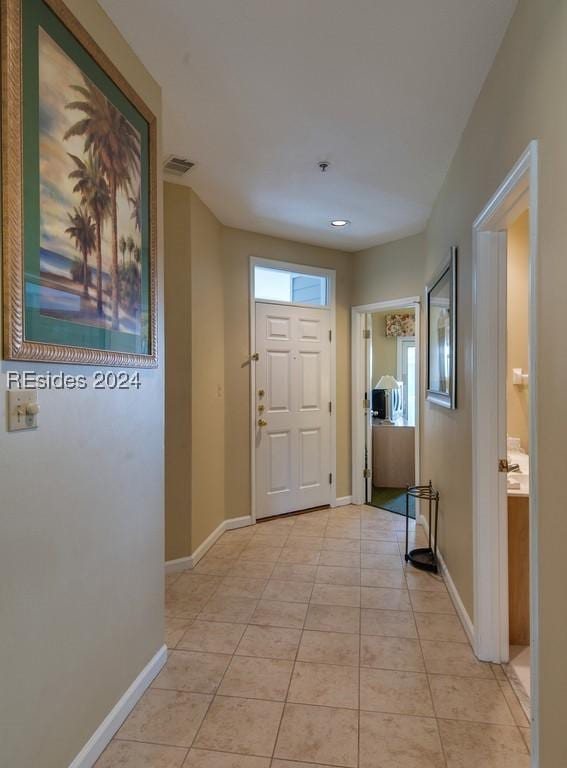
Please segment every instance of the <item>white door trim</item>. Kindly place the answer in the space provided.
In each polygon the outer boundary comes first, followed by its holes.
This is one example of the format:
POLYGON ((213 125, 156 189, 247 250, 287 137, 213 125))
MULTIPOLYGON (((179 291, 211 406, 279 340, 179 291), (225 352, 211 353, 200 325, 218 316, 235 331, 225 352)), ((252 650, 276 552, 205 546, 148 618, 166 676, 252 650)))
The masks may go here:
POLYGON ((531 625, 531 705, 534 732, 532 758, 534 768, 538 765, 538 585, 537 464, 537 289, 538 199, 538 142, 533 140, 473 224, 473 517, 475 652, 483 660, 500 662, 508 660, 509 638, 508 632, 507 521, 507 500, 503 485, 506 477, 497 471, 497 461, 506 437, 505 415, 506 397, 506 379, 502 364, 503 352, 506 348, 505 283, 501 272, 506 256, 506 229, 524 209, 529 208, 530 232, 529 255, 529 394, 530 474, 530 575, 531 625))
POLYGON ((405 342, 413 343, 417 346, 416 340, 415 336, 411 337, 397 336, 397 372, 396 376, 398 381, 402 381, 403 375, 402 347, 404 341, 405 342))
MULTIPOLYGON (((332 507, 337 506, 336 476, 337 472, 336 451, 337 416, 336 399, 336 271, 332 269, 325 269, 307 265, 250 256, 249 261, 250 331, 250 442, 251 482, 251 517, 252 523, 256 523, 256 447, 255 443, 256 423, 256 384, 255 365, 252 357, 256 347, 256 324, 255 309, 256 305, 254 285, 254 266, 262 266, 289 271, 296 271, 306 274, 324 275, 328 280, 329 302, 327 307, 330 311, 331 340, 330 345, 330 394, 332 406, 330 430, 330 471, 332 475, 332 482, 330 486, 330 503, 332 507)), ((313 309, 313 305, 303 305, 299 303, 283 303, 282 306, 309 306, 313 309)), ((262 303, 276 303, 261 299, 262 303)))
MULTIPOLYGON (((411 337, 397 336, 397 366, 396 377, 398 381, 403 381, 403 351, 404 343, 413 344, 416 348, 416 353, 418 344, 415 336, 411 337)), ((409 409, 408 393, 406 392, 404 395, 407 408, 409 409)), ((416 402, 421 393, 415 392, 416 402)))
MULTIPOLYGON (((360 411, 367 387, 365 372, 365 362, 366 348, 362 333, 365 314, 393 309, 414 308, 415 312, 416 362, 416 400, 415 455, 416 483, 420 482, 421 475, 420 458, 420 378, 421 374, 420 353, 420 318, 421 300, 419 296, 405 298, 362 305, 352 307, 351 327, 352 337, 351 345, 352 353, 352 504, 363 504, 365 500, 365 481, 363 477, 365 462, 364 448, 365 444, 365 429, 361 419, 355 417, 360 411)), ((368 446, 368 464, 372 467, 371 440, 368 446)), ((415 516, 418 518, 418 509, 415 516)))

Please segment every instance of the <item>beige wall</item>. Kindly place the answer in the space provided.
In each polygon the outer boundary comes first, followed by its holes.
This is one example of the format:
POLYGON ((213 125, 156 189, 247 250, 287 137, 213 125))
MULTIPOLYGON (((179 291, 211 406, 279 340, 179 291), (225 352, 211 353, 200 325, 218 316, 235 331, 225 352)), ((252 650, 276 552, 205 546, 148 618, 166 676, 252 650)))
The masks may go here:
MULTIPOLYGON (((91 367, 1 362, 2 378, 8 370, 60 371, 88 376, 90 386, 83 391, 40 391, 39 429, 33 433, 6 433, 5 395, 0 396, 0 518, 0 626, 1 689, 0 698, 0 763, 11 768, 62 768, 68 765, 163 643, 163 322, 160 314, 160 368, 140 372, 141 390, 93 392, 91 367)), ((72 10, 158 117, 161 128, 161 91, 96 2, 89 0, 66 0, 72 10)), ((161 249, 161 183, 159 187, 159 287, 163 287, 161 249)))
POLYGON ((194 551, 225 518, 224 480, 225 441, 224 358, 224 312, 223 275, 220 244, 221 225, 196 195, 192 192, 191 213, 192 387, 192 491, 191 498, 192 520, 192 551, 194 551))
POLYGON ((525 211, 508 229, 507 291, 507 431, 509 436, 520 438, 523 450, 529 453, 529 432, 528 428, 529 418, 529 387, 514 385, 512 381, 512 369, 520 368, 527 374, 529 364, 528 355, 529 324, 528 319, 529 275, 529 212, 525 211))
POLYGON ((422 295, 425 277, 424 271, 426 247, 425 233, 413 236, 357 252, 352 256, 353 274, 353 286, 352 297, 354 305, 360 305, 422 295))
POLYGON ((190 268, 191 246, 191 189, 165 182, 164 194, 165 305, 167 309, 165 316, 166 372, 165 381, 165 560, 171 560, 189 556, 191 552, 191 454, 192 450, 191 429, 191 370, 192 333, 191 312, 191 272, 190 268))
POLYGON ((188 557, 215 530, 225 517, 224 483, 225 429, 224 408, 224 301, 220 243, 221 226, 215 217, 190 188, 167 182, 164 186, 165 210, 165 245, 167 356, 166 385, 166 560, 188 557))
POLYGON ((539 139, 539 248, 537 274, 538 442, 530 451, 537 450, 539 593, 539 648, 540 696, 533 704, 540 709, 539 768, 556 768, 567 763, 567 740, 565 735, 564 704, 567 694, 567 666, 564 661, 567 644, 567 614, 564 593, 567 571, 563 550, 567 535, 564 492, 558 479, 564 475, 564 426, 567 421, 567 405, 560 382, 567 377, 562 310, 567 279, 565 201, 567 197, 567 4, 561 0, 520 0, 502 45, 472 113, 431 218, 427 233, 427 272, 431 275, 455 243, 459 246, 458 410, 451 412, 426 404, 423 410, 423 447, 426 480, 430 477, 441 491, 441 550, 469 614, 473 613, 471 408, 472 282, 472 223, 532 138, 539 139))
POLYGON ((397 377, 397 341, 396 337, 385 335, 385 323, 386 315, 391 312, 376 312, 371 315, 372 323, 372 332, 371 336, 372 344, 372 373, 371 380, 373 388, 382 375, 388 374, 397 377))
POLYGON ((249 515, 251 498, 250 475, 249 357, 250 353, 250 328, 249 257, 253 256, 337 270, 337 493, 338 497, 350 495, 350 345, 351 255, 336 251, 256 234, 241 230, 223 227, 221 236, 225 293, 225 371, 226 393, 225 429, 226 439, 226 466, 225 477, 227 518, 249 515))

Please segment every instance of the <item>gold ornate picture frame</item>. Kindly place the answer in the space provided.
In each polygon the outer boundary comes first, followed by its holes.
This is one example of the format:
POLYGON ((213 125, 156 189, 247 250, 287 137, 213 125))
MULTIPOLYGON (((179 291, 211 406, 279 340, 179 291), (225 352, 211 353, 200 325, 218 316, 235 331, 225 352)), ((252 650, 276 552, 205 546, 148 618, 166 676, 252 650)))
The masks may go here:
POLYGON ((2 178, 3 317, 3 358, 10 359, 146 368, 157 366, 157 230, 156 117, 61 0, 1 0, 2 40, 2 178))

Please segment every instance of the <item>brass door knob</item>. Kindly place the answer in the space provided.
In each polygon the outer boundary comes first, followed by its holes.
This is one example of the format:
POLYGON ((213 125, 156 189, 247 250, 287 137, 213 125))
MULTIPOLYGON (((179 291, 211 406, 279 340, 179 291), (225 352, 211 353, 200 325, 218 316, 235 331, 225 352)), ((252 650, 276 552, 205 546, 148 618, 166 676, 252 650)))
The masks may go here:
POLYGON ((263 427, 267 426, 268 423, 265 419, 261 418, 259 418, 257 423, 259 427, 263 427))

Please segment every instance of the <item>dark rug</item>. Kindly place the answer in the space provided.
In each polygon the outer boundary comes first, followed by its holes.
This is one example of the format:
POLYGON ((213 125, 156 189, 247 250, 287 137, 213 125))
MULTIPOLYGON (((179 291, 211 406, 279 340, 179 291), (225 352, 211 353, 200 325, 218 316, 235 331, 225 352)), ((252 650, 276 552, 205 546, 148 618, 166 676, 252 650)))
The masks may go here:
MULTIPOLYGON (((371 505, 388 511, 397 514, 406 516, 406 488, 379 488, 373 487, 371 505)), ((415 498, 409 497, 409 516, 415 520, 415 498)))

